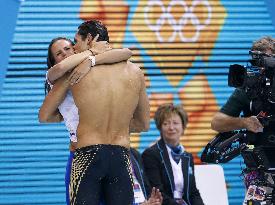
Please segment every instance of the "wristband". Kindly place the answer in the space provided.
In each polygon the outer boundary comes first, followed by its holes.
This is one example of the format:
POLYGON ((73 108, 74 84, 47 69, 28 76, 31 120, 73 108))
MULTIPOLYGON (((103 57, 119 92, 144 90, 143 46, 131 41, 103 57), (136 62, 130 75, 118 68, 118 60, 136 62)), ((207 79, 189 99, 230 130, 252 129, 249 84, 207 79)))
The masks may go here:
POLYGON ((96 63, 95 58, 95 56, 91 55, 89 56, 88 57, 88 58, 91 62, 91 67, 94 67, 96 63))

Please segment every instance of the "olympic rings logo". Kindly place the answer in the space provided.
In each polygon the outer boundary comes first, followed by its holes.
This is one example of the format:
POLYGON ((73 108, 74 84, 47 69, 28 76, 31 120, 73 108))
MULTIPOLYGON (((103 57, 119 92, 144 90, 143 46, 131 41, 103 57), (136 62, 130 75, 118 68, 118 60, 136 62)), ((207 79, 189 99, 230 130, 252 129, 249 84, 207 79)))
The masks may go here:
POLYGON ((178 34, 182 42, 194 42, 198 40, 201 30, 205 28, 210 22, 212 14, 212 8, 207 0, 194 0, 189 8, 184 0, 171 0, 167 8, 165 6, 161 0, 149 0, 147 5, 144 10, 145 21, 149 28, 154 31, 156 35, 159 42, 173 42, 178 34), (203 4, 207 9, 208 13, 207 17, 204 22, 201 23, 197 16, 193 13, 194 9, 198 4, 203 4), (156 24, 153 25, 150 23, 148 14, 150 10, 153 6, 160 7, 162 12, 161 16, 157 19, 156 24), (161 36, 160 31, 166 20, 167 20, 173 29, 173 34, 166 40, 161 36), (191 37, 185 37, 182 31, 183 27, 188 23, 186 22, 190 19, 191 23, 195 26, 196 30, 195 34, 191 37), (182 6, 184 9, 184 13, 178 21, 175 19, 171 13, 171 9, 175 6, 182 6))

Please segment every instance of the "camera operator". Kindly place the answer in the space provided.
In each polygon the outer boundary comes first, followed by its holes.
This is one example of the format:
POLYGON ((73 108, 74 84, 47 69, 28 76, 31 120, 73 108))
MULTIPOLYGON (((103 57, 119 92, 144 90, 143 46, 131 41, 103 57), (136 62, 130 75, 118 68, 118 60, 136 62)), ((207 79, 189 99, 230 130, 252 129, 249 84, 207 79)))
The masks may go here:
MULTIPOLYGON (((258 138, 263 136, 257 134, 264 132, 264 127, 258 119, 257 116, 259 113, 252 109, 252 101, 245 90, 241 88, 236 88, 227 101, 222 107, 214 116, 211 122, 211 128, 216 131, 221 133, 236 130, 240 130, 245 129, 253 133, 257 133, 255 143, 252 143, 256 146, 261 146, 262 141, 257 139, 258 138), (239 117, 242 112, 243 117, 239 117)), ((274 46, 274 39, 270 37, 262 37, 262 38, 254 42, 252 46, 251 51, 256 51, 271 55, 275 53, 274 46)), ((255 170, 252 171, 248 169, 245 175, 245 183, 246 187, 250 192, 249 188, 252 183, 251 179, 255 179, 259 176, 255 170)), ((247 204, 247 196, 244 203, 247 204)), ((275 143, 274 148, 275 150, 275 143)))
MULTIPOLYGON (((262 132, 263 128, 262 124, 259 121, 256 116, 259 113, 252 113, 250 109, 250 100, 246 93, 243 89, 237 88, 233 92, 224 106, 214 116, 211 123, 211 128, 216 131, 220 132, 224 132, 241 129, 246 129, 250 131, 255 133, 262 132), (242 111, 245 117, 238 117, 242 111)), ((270 37, 263 37, 253 43, 251 50, 254 51, 258 51, 263 52, 267 54, 275 54, 274 50, 273 39, 270 37)))

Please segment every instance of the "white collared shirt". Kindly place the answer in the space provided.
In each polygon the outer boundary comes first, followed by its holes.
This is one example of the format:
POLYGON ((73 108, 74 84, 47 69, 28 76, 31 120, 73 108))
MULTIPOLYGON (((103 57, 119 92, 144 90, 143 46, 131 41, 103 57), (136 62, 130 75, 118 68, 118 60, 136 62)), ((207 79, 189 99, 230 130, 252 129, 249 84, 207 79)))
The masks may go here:
MULTIPOLYGON (((63 102, 58 106, 59 111, 63 117, 65 125, 70 134, 70 140, 74 142, 77 142, 77 138, 76 134, 78 123, 79 125, 79 120, 78 109, 76 105, 75 104, 71 91, 69 90, 66 94, 66 95, 63 102)), ((46 74, 46 79, 52 89, 53 86, 49 81, 47 77, 47 76, 48 71, 46 74)))

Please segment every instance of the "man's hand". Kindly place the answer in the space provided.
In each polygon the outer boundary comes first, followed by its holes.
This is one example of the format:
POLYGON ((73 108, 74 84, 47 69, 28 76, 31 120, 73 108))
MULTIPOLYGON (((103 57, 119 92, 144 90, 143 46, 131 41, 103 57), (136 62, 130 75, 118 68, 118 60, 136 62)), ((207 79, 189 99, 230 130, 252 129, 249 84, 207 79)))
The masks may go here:
POLYGON ((145 202, 141 204, 143 205, 161 205, 163 200, 162 196, 160 191, 154 187, 153 186, 150 198, 145 202))
POLYGON ((223 113, 219 112, 217 112, 214 116, 211 123, 211 128, 219 132, 225 132, 242 129, 247 129, 247 130, 255 133, 264 131, 263 130, 263 126, 257 118, 256 116, 244 117, 246 118, 240 117, 232 117, 223 113))
POLYGON ((97 41, 97 40, 99 36, 99 34, 97 34, 97 36, 93 39, 92 44, 92 45, 91 49, 90 49, 93 54, 93 55, 97 55, 105 52, 112 49, 107 41, 97 41))
POLYGON ((244 118, 243 119, 244 127, 248 130, 255 133, 262 132, 263 132, 263 128, 264 128, 263 126, 259 121, 256 116, 252 116, 244 118))

